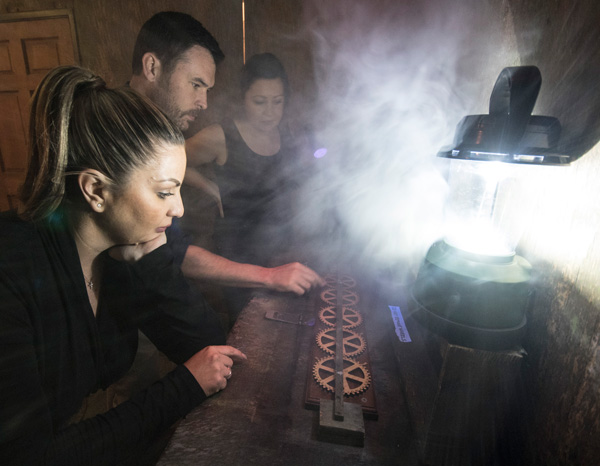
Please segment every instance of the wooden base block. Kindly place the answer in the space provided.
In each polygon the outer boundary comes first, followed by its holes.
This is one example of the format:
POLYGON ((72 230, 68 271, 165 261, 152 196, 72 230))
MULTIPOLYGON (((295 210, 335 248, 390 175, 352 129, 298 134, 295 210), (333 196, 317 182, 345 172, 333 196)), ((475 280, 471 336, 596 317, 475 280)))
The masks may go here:
POLYGON ((330 400, 321 400, 320 407, 320 412, 319 427, 317 435, 318 440, 339 444, 363 447, 364 445, 365 432, 362 409, 360 405, 344 402, 343 407, 344 419, 340 421, 334 419, 334 401, 330 400))

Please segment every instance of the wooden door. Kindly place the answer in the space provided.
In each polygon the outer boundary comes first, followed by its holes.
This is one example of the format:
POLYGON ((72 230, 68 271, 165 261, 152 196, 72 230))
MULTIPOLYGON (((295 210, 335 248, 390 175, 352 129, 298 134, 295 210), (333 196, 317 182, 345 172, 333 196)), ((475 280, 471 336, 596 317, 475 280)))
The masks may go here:
POLYGON ((58 10, 51 12, 42 12, 0 16, 0 211, 15 208, 19 189, 24 179, 27 167, 27 141, 29 110, 29 100, 35 88, 45 74, 55 66, 78 63, 78 55, 75 37, 73 19, 70 11, 58 10))

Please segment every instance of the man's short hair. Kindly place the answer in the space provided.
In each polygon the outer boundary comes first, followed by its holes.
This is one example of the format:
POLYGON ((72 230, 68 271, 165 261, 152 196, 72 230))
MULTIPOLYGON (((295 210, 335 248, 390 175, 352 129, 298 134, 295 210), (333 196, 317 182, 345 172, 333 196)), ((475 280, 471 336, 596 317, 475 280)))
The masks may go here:
POLYGON ((161 12, 156 14, 144 23, 138 35, 134 48, 132 60, 132 71, 134 75, 139 75, 142 71, 142 58, 144 54, 150 52, 155 54, 161 62, 164 72, 168 75, 174 68, 181 56, 189 49, 195 45, 201 46, 210 52, 216 65, 220 63, 225 57, 217 41, 203 25, 190 15, 179 12, 161 12))

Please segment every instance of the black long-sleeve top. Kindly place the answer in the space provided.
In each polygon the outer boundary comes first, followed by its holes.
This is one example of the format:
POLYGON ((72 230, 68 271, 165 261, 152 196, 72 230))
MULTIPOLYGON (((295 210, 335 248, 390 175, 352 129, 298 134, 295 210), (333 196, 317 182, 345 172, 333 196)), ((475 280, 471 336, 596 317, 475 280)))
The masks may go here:
POLYGON ((180 365, 165 377, 127 401, 103 414, 76 424, 67 424, 86 396, 101 388, 105 388, 124 374, 132 364, 137 348, 137 333, 139 328, 173 361, 180 364, 206 345, 224 343, 225 337, 215 315, 202 299, 193 295, 177 266, 173 264, 173 251, 166 244, 133 264, 118 262, 103 254, 103 277, 96 317, 90 305, 75 243, 60 218, 38 223, 23 222, 13 214, 2 213, 0 217, 0 465, 85 465, 118 464, 134 455, 157 435, 206 398, 205 394, 185 366, 180 365))

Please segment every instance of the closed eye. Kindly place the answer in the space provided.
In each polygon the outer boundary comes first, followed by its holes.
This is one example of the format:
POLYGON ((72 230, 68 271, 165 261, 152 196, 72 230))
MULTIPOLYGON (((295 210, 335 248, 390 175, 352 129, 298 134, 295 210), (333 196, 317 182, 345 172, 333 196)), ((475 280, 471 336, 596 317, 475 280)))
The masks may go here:
POLYGON ((165 192, 158 192, 157 194, 159 198, 164 199, 165 199, 170 196, 173 196, 174 194, 175 193, 165 192))

